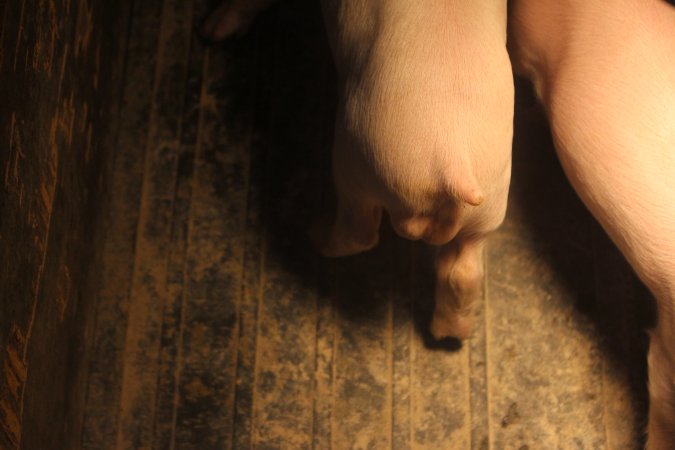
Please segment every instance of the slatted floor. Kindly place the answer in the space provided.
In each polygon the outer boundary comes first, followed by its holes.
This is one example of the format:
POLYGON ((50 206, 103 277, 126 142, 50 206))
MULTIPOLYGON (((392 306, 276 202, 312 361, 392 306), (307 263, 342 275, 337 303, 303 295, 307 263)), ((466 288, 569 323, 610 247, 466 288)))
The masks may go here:
POLYGON ((518 88, 512 191, 507 221, 488 243, 486 277, 474 336, 459 349, 431 343, 424 329, 433 293, 432 248, 400 239, 385 225, 379 249, 361 256, 337 260, 322 259, 310 247, 304 232, 312 217, 331 208, 329 159, 335 102, 335 76, 317 2, 285 0, 259 18, 247 36, 213 47, 203 47, 192 31, 208 8, 199 0, 145 0, 136 4, 130 29, 126 77, 103 271, 105 285, 99 300, 83 440, 84 449, 481 449, 638 449, 645 416, 645 328, 650 320, 650 299, 617 252, 571 191, 555 158, 546 123, 525 85, 518 88))

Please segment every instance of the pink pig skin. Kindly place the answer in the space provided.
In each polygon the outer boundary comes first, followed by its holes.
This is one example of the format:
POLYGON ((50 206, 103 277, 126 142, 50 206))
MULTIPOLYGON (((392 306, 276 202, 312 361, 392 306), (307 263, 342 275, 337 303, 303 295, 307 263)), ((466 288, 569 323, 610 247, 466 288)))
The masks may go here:
POLYGON ((579 195, 626 257, 638 275, 656 297, 658 306, 658 324, 652 332, 648 359, 650 400, 647 449, 652 450, 675 449, 675 8, 661 0, 514 0, 510 6, 509 45, 515 69, 530 78, 547 111, 557 151, 565 172, 579 195))

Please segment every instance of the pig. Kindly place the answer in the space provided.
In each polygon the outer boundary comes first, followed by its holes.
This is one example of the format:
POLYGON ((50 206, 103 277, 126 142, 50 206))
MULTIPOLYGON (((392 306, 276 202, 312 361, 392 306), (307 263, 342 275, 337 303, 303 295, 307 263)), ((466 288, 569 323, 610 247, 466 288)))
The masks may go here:
POLYGON ((637 274, 656 298, 658 319, 655 328, 650 331, 650 346, 648 355, 650 404, 647 431, 647 450, 675 449, 675 8, 662 0, 513 0, 509 13, 509 50, 515 72, 530 78, 548 117, 557 153, 566 174, 577 193, 624 255, 637 274))
MULTIPOLYGON (((328 257, 342 257, 368 251, 378 244, 382 212, 386 211, 395 231, 406 239, 425 241, 439 247, 436 263, 436 295, 430 330, 435 338, 468 338, 471 327, 473 301, 479 295, 483 276, 483 253, 487 236, 501 224, 505 214, 510 177, 514 95, 513 77, 506 45, 506 0, 467 1, 463 0, 323 0, 324 19, 338 75, 340 99, 337 113, 332 160, 333 178, 337 195, 337 210, 331 219, 318 220, 309 233, 318 251, 328 257)), ((270 0, 235 0, 219 7, 205 23, 201 34, 214 41, 242 32, 256 13, 271 4, 270 0)))

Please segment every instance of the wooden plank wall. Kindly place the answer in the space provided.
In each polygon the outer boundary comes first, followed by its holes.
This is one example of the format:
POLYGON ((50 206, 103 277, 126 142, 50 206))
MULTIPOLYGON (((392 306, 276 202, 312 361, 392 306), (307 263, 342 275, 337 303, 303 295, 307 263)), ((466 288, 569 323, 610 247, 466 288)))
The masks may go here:
POLYGON ((0 450, 78 448, 86 392, 88 360, 93 329, 93 308, 95 304, 102 236, 101 217, 108 211, 105 197, 115 142, 129 15, 129 1, 97 2, 86 0, 2 0, 0 4, 0 403, 0 450))

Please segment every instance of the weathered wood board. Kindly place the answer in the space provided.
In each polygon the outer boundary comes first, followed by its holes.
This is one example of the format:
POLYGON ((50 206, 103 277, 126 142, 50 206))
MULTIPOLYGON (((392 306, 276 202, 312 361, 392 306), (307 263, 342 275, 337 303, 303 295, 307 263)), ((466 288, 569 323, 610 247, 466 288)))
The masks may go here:
POLYGON ((88 360, 93 343, 94 313, 99 285, 103 236, 102 220, 109 210, 107 196, 117 133, 129 19, 129 1, 97 2, 62 0, 8 0, 0 2, 0 450, 78 448, 80 440, 87 386, 88 360))

